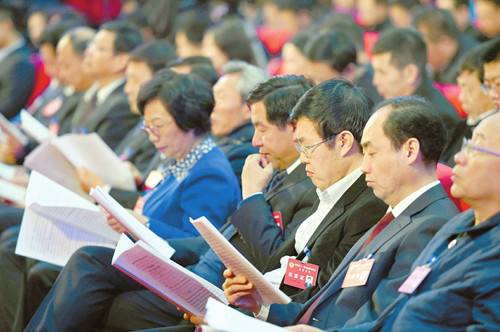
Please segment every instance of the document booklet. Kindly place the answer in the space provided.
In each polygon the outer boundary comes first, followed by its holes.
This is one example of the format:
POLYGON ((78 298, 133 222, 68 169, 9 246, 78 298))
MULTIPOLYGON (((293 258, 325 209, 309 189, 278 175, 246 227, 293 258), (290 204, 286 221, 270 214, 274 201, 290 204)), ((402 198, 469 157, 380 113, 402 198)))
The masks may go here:
POLYGON ((205 317, 205 321, 211 329, 210 331, 239 332, 252 332, 256 331, 263 332, 283 332, 288 330, 281 327, 265 322, 244 314, 228 306, 222 305, 220 302, 209 299, 206 306, 207 310, 205 317))
POLYGON ((104 191, 98 186, 98 187, 91 189, 90 195, 112 216, 121 223, 122 226, 126 229, 128 234, 132 236, 137 241, 141 240, 159 252, 165 259, 169 259, 173 255, 175 251, 168 243, 168 242, 161 238, 135 218, 112 197, 104 191))
POLYGON ((210 221, 204 217, 199 218, 191 221, 195 227, 226 266, 232 270, 234 274, 244 276, 253 284, 258 293, 254 295, 260 298, 260 303, 264 306, 268 306, 274 303, 287 304, 292 300, 280 290, 271 284, 242 254, 238 252, 220 232, 214 227, 210 221))
POLYGON ((209 299, 215 299, 223 305, 229 305, 224 296, 223 291, 207 281, 169 259, 165 259, 159 252, 142 241, 134 243, 125 235, 122 235, 115 250, 111 264, 123 272, 168 301, 185 311, 198 316, 204 316, 206 311, 206 304, 209 299))
POLYGON ((23 217, 19 236, 16 248, 16 254, 29 257, 57 265, 64 266, 75 251, 82 246, 91 245, 104 246, 114 248, 119 238, 119 234, 108 225, 105 214, 95 205, 37 172, 32 172, 29 181, 26 194, 26 208, 23 217))

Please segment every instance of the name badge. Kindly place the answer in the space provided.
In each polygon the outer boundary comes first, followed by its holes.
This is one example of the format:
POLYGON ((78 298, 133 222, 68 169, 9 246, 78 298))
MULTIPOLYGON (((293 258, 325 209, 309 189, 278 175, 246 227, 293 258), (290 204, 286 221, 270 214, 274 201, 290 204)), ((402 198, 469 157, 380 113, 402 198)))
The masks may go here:
POLYGON ((361 286, 365 285, 370 274, 372 267, 374 263, 374 258, 370 259, 364 259, 357 261, 351 262, 349 266, 345 277, 343 283, 341 287, 344 288, 361 286))
POLYGON ((399 292, 408 294, 412 294, 427 276, 430 272, 432 267, 428 266, 418 266, 403 283, 398 290, 399 292))
POLYGON ((316 283, 319 267, 320 266, 308 263, 304 263, 301 261, 293 258, 289 258, 285 276, 283 282, 287 285, 298 288, 303 289, 316 285, 316 283))
POLYGON ((277 211, 272 213, 275 223, 279 226, 282 231, 283 231, 283 229, 282 216, 280 211, 277 211))

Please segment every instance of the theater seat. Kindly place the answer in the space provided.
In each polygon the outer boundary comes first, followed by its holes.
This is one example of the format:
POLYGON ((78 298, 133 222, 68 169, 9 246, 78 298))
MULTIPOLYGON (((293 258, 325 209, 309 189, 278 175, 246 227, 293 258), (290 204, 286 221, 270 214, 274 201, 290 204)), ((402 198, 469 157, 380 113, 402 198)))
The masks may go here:
POLYGON ((463 110, 461 102, 459 100, 460 87, 458 85, 454 84, 442 84, 435 82, 434 87, 440 91, 454 107, 460 117, 465 118, 468 114, 463 110))
POLYGON ((455 198, 451 194, 451 188, 452 182, 451 177, 452 173, 452 168, 443 164, 438 163, 436 171, 439 180, 443 186, 449 197, 455 204, 460 211, 464 211, 470 208, 467 204, 460 199, 455 198))
POLYGON ((50 83, 50 78, 45 72, 43 63, 38 53, 33 53, 30 58, 30 61, 33 65, 35 69, 35 79, 33 89, 27 102, 26 107, 29 107, 38 96, 47 88, 50 83))

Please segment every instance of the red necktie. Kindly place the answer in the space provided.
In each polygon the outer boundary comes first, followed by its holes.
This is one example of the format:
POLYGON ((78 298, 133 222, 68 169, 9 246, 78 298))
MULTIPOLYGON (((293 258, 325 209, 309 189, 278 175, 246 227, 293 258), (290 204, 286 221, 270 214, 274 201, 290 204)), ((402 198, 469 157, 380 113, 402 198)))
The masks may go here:
MULTIPOLYGON (((376 225, 360 250, 360 253, 388 224, 395 218, 392 212, 388 212, 376 225)), ((311 304, 307 310, 303 315, 297 322, 297 324, 308 324, 311 317, 313 311, 321 300, 326 294, 326 288, 322 289, 322 294, 317 297, 315 301, 311 304)))
POLYGON ((391 211, 386 214, 376 225, 372 231, 362 247, 359 252, 360 252, 387 226, 395 218, 391 211))

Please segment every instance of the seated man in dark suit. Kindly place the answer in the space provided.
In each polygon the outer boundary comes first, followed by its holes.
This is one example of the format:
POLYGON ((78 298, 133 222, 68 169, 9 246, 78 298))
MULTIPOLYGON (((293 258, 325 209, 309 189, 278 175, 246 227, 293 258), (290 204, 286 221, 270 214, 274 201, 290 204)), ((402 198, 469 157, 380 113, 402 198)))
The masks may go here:
MULTIPOLYGON (((500 114, 497 113, 485 119, 475 128, 472 140, 467 140, 460 152, 455 155, 456 165, 453 170, 453 184, 450 190, 454 196, 462 199, 473 208, 458 215, 445 224, 426 246, 411 267, 412 273, 420 271, 421 278, 413 278, 412 287, 402 287, 399 297, 375 320, 341 329, 341 331, 449 331, 465 330, 470 331, 482 330, 487 331, 496 331, 500 330, 498 299, 500 295, 500 258, 498 254, 500 247, 500 176, 500 114)), ((313 332, 321 330, 308 326, 299 326, 292 329, 298 332, 313 332)))
MULTIPOLYGON (((111 329, 135 329, 178 324, 182 315, 171 305, 155 294, 136 283, 109 264, 113 250, 103 248, 87 247, 76 252, 68 263, 46 299, 46 303, 56 300, 63 307, 42 304, 31 324, 42 326, 51 326, 55 328, 87 331, 92 326, 106 326, 111 329), (68 320, 58 322, 59 310, 64 310, 74 305, 74 317, 67 316, 68 320), (80 293, 79 300, 73 303, 67 302, 74 298, 75 291, 80 293), (47 320, 39 320, 38 314, 47 314, 47 320), (93 287, 82 287, 88 280, 93 287), (80 277, 75 280, 75 271, 80 277)), ((297 163, 299 155, 293 144, 293 128, 287 121, 289 111, 304 92, 312 86, 306 79, 297 77, 276 77, 258 85, 259 94, 251 94, 253 103, 265 103, 266 107, 261 109, 258 117, 251 115, 258 129, 254 136, 254 143, 271 166, 266 167, 267 180, 274 169, 286 172, 280 183, 268 188, 255 189, 263 193, 250 192, 253 196, 241 204, 239 208, 254 206, 252 202, 264 201, 266 222, 280 237, 289 235, 293 230, 288 225, 296 225, 306 217, 316 198, 315 193, 308 190, 313 187, 304 170, 304 166, 297 163), (280 227, 276 224, 267 205, 272 211, 280 213, 284 231, 282 236, 280 227)), ((221 285, 220 279, 223 266, 212 250, 199 258, 200 262, 189 269, 208 280, 221 285)), ((204 249, 195 250, 191 248, 201 239, 193 238, 182 241, 168 240, 177 251, 172 258, 182 264, 188 261, 181 252, 190 250, 197 252, 193 255, 200 255, 204 249)), ((242 253, 247 254, 245 244, 230 224, 226 223, 224 234, 242 253)), ((254 177, 247 172, 249 181, 254 181, 254 177)))
POLYGON ((139 31, 135 27, 123 22, 116 21, 103 24, 90 44, 85 54, 84 67, 88 74, 98 83, 89 89, 76 109, 71 121, 69 131, 82 133, 95 132, 114 150, 125 135, 139 120, 139 116, 131 112, 126 96, 123 90, 125 83, 125 72, 130 52, 142 43, 142 38, 139 31))
POLYGON ((19 8, 13 5, 3 4, 0 7, 0 29, 1 33, 0 40, 0 112, 8 119, 15 117, 26 104, 34 87, 35 72, 34 68, 30 61, 31 51, 24 41, 22 34, 24 30, 22 23, 23 16, 19 8))
POLYGON ((355 244, 336 269, 328 282, 319 293, 304 304, 293 302, 286 305, 273 304, 267 311, 251 296, 253 286, 242 276, 234 277, 229 269, 225 273, 228 278, 224 286, 226 296, 231 303, 250 310, 277 325, 307 324, 322 328, 356 324, 373 319, 398 296, 397 290, 409 274, 411 264, 432 237, 445 222, 457 213, 457 209, 437 180, 436 165, 443 146, 445 133, 441 122, 424 100, 414 97, 387 100, 369 120, 363 133, 362 143, 364 155, 362 169, 369 187, 373 188, 374 193, 390 206, 390 212, 355 244), (366 278, 353 284, 350 270, 355 270, 365 266, 366 278))

